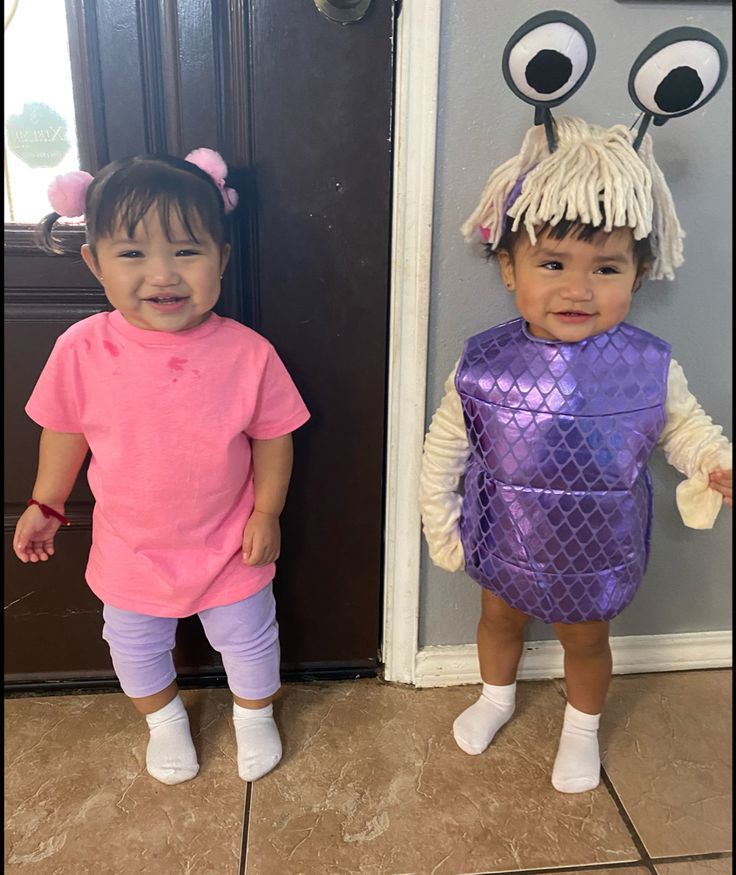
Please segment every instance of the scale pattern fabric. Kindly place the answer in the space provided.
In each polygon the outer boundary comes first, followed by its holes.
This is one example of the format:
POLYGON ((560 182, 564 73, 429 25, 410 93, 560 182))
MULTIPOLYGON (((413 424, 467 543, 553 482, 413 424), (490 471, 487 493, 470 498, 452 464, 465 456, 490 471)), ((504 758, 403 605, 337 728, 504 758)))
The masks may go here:
POLYGON ((628 323, 573 344, 531 337, 522 319, 514 319, 467 340, 456 378, 471 452, 465 476, 461 531, 467 574, 511 605, 545 622, 575 622, 612 619, 631 602, 640 584, 648 561, 653 493, 647 463, 664 424, 670 348, 666 342, 628 323))

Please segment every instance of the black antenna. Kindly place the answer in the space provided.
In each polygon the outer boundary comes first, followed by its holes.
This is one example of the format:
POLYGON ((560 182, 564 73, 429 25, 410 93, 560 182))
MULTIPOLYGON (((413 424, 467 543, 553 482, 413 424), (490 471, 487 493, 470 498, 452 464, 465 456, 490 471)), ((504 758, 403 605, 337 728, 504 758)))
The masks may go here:
POLYGON ((654 117, 651 113, 643 112, 643 118, 639 127, 633 146, 634 151, 638 151, 642 142, 644 135, 648 128, 650 123, 654 117))
POLYGON ((554 121, 549 107, 536 105, 534 113, 534 125, 544 124, 549 151, 552 153, 556 150, 556 145, 554 131, 554 121))

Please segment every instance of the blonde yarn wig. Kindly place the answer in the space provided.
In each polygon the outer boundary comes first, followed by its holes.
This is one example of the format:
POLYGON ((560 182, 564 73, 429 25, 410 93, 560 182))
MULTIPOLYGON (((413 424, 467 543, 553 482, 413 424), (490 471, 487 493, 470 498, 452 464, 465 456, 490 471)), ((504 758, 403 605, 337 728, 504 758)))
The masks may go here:
POLYGON ((525 136, 519 154, 500 165, 489 177, 478 206, 460 229, 467 240, 482 238, 495 251, 505 230, 507 217, 513 221, 509 229, 514 233, 523 225, 533 245, 536 241, 536 230, 548 222, 552 227, 564 219, 602 227, 606 232, 621 227, 631 227, 635 241, 649 236, 653 257, 649 279, 674 278, 674 270, 683 263, 683 239, 685 234, 677 218, 672 197, 663 175, 653 156, 651 136, 643 137, 638 153, 633 147, 635 132, 622 125, 604 128, 574 117, 561 117, 553 120, 556 149, 551 153, 543 125, 534 125, 525 136), (522 176, 523 180, 519 194, 509 205, 510 196, 522 176))

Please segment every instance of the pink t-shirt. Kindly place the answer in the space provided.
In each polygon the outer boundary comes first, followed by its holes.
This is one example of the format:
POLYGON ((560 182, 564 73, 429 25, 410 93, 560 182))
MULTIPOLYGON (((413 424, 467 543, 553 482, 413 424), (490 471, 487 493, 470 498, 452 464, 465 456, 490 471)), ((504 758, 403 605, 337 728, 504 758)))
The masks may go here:
POLYGON ((96 314, 73 325, 59 338, 26 406, 26 413, 41 426, 54 431, 83 433, 92 451, 88 479, 95 501, 92 544, 86 574, 88 585, 102 601, 116 607, 155 616, 181 617, 243 599, 269 584, 276 566, 248 567, 242 563, 242 533, 254 506, 253 474, 249 439, 271 439, 290 433, 310 418, 306 407, 272 345, 252 329, 213 313, 203 324, 186 331, 171 333, 136 328, 115 311, 96 314))

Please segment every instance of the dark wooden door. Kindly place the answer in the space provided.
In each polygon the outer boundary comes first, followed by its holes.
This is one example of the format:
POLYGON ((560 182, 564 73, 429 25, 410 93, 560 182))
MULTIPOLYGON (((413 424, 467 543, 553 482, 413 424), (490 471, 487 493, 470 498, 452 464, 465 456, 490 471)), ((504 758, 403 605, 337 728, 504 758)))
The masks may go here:
MULTIPOLYGON (((219 149, 227 161, 242 199, 233 234, 234 251, 217 311, 249 324, 274 343, 309 406, 313 419, 295 435, 295 470, 283 522, 283 548, 275 582, 285 675, 373 672, 379 663, 388 287, 394 3, 374 0, 361 22, 339 25, 321 14, 312 0, 255 0, 238 2, 185 0, 67 0, 82 168, 92 171, 123 155, 162 150, 181 155, 200 145, 219 149)), ((34 251, 27 227, 6 226, 5 337, 6 430, 5 553, 6 685, 99 682, 113 677, 107 648, 101 640, 101 606, 84 584, 83 573, 90 541, 91 495, 81 477, 68 504, 73 527, 59 534, 57 554, 48 564, 23 566, 12 555, 9 537, 34 481, 38 428, 26 418, 22 408, 56 337, 72 323, 107 306, 103 295, 77 256, 50 258, 34 251)), ((196 617, 181 622, 175 656, 180 676, 194 682, 222 676, 221 663, 204 638, 196 617)), ((81 246, 80 231, 68 232, 71 248, 81 246)))

